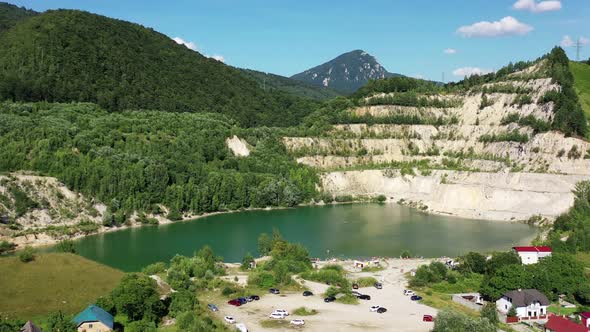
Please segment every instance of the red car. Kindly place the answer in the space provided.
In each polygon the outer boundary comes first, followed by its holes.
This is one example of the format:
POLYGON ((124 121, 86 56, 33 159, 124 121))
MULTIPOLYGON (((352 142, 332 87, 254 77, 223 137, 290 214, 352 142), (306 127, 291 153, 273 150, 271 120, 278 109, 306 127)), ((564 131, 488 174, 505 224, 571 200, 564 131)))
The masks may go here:
POLYGON ((426 322, 433 322, 434 320, 433 316, 431 315, 424 315, 423 317, 423 321, 426 322))
POLYGON ((240 301, 238 299, 235 299, 228 301, 228 304, 239 307, 240 306, 242 305, 240 301))

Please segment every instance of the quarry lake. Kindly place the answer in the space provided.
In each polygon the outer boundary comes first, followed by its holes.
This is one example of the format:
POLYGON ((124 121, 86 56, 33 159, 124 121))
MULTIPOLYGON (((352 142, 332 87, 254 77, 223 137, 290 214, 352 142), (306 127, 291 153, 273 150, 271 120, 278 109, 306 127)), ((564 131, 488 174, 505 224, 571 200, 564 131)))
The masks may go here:
POLYGON ((395 204, 352 204, 265 211, 249 211, 237 213, 215 215, 190 221, 158 226, 150 226, 133 228, 90 236, 77 241, 77 250, 82 256, 125 271, 137 271, 147 264, 159 261, 167 261, 176 254, 191 255, 204 245, 208 245, 227 262, 239 262, 246 253, 257 254, 257 238, 262 232, 270 233, 276 227, 288 241, 304 244, 313 257, 363 258, 377 256, 398 257, 403 250, 408 250, 414 255, 428 257, 455 256, 471 251, 505 250, 515 245, 529 243, 536 235, 537 229, 524 224, 473 220, 425 214, 413 209, 395 204))

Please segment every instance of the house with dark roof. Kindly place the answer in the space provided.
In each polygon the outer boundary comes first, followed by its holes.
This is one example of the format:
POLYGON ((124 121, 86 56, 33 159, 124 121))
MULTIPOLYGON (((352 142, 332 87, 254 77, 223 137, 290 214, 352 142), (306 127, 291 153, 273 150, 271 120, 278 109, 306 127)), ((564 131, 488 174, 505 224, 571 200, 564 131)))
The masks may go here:
POLYGON ((496 302, 496 306, 498 311, 506 315, 513 306, 516 311, 517 316, 519 320, 540 319, 546 319, 547 311, 547 307, 549 306, 550 302, 544 294, 535 289, 521 289, 507 292, 496 302))
POLYGON ((549 319, 544 326, 544 331, 547 332, 588 332, 588 328, 569 320, 569 319, 559 316, 554 315, 549 317, 549 319))
POLYGON ((108 332, 113 331, 114 323, 114 318, 112 315, 101 308, 95 305, 91 305, 83 311, 74 318, 74 322, 76 323, 78 332, 108 332))
POLYGON ((512 248, 519 256, 521 260, 522 264, 526 265, 538 263, 540 259, 551 256, 552 252, 552 248, 547 246, 518 246, 512 248))
POLYGON ((25 325, 18 331, 21 332, 42 332, 42 330, 31 322, 32 321, 27 321, 25 325))

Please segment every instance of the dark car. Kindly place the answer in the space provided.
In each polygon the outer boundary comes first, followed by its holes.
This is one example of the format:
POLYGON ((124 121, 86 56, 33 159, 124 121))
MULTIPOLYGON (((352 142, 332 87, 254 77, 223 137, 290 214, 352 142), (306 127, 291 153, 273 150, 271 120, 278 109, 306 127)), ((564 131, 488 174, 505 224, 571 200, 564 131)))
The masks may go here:
POLYGON ((247 303, 248 302, 247 298, 243 297, 240 297, 237 299, 242 305, 247 303))
POLYGON ((374 287, 378 289, 382 289, 382 287, 383 287, 381 283, 378 282, 374 284, 374 287))
POLYGON ((252 295, 247 298, 248 300, 248 302, 255 301, 261 300, 259 299, 261 298, 257 295, 252 295))
POLYGON ((280 293, 279 289, 274 288, 270 288, 272 289, 269 289, 269 292, 273 294, 280 294, 280 293))
POLYGON ((324 300, 324 302, 328 303, 333 302, 337 299, 333 296, 328 296, 330 297, 326 297, 324 300))
POLYGON ((239 307, 240 306, 243 304, 237 299, 233 299, 229 301, 228 300, 228 304, 239 307))
POLYGON ((359 285, 357 283, 353 283, 352 286, 353 289, 358 289, 359 287, 359 285))
POLYGON ((382 307, 381 307, 377 310, 378 311, 376 312, 381 314, 386 312, 387 310, 386 308, 382 307))
POLYGON ((313 293, 310 291, 304 291, 303 294, 303 296, 307 297, 308 296, 313 296, 313 293))
POLYGON ((370 295, 362 294, 356 297, 359 299, 364 300, 371 300, 371 299, 370 295))
POLYGON ((216 305, 212 304, 208 304, 207 307, 212 311, 218 311, 218 309, 216 305))
POLYGON ((413 301, 417 301, 422 300, 422 297, 417 295, 413 295, 412 297, 411 295, 411 300, 413 301))

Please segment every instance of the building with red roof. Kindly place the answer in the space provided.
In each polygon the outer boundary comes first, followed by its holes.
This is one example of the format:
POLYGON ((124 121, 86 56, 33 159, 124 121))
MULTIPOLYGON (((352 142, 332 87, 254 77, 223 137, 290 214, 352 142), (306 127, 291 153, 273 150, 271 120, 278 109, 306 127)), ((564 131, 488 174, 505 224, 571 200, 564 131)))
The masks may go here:
POLYGON ((552 248, 547 246, 517 246, 512 248, 519 256, 521 258, 522 264, 528 265, 529 264, 536 264, 541 259, 545 257, 551 256, 552 252, 552 248))
POLYGON ((583 312, 579 314, 579 315, 581 319, 582 325, 586 327, 586 328, 590 328, 590 312, 583 312))
POLYGON ((550 316, 548 321, 544 326, 545 332, 588 332, 588 328, 574 322, 573 322, 566 318, 559 316, 550 316))

